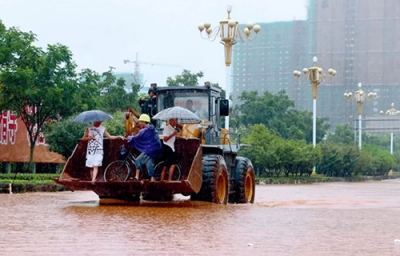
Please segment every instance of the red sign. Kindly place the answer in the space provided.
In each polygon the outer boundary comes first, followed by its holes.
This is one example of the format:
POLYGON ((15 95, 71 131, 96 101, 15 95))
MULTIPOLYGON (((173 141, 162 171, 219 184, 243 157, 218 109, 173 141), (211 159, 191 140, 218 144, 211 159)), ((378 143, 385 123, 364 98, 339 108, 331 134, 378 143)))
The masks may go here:
MULTIPOLYGON (((29 134, 21 118, 17 118, 16 112, 8 111, 2 111, 0 122, 1 126, 0 145, 0 162, 29 162, 30 150, 29 134)), ((32 124, 31 127, 34 133, 39 132, 40 133, 35 145, 34 156, 34 162, 39 163, 65 163, 64 157, 54 152, 50 152, 48 145, 45 141, 43 134, 37 126, 32 124)), ((28 113, 33 113, 34 109, 30 107, 28 113)))

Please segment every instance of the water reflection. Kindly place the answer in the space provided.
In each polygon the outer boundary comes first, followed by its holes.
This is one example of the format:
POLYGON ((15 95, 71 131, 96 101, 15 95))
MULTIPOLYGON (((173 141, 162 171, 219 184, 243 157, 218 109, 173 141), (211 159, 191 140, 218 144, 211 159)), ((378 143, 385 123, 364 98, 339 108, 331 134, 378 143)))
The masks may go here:
POLYGON ((307 185, 257 186, 256 203, 252 205, 218 205, 209 203, 188 201, 186 197, 179 197, 173 202, 144 202, 127 205, 100 203, 96 195, 91 192, 33 193, 8 195, 0 193, 0 210, 4 219, 0 233, 0 254, 9 255, 177 255, 351 255, 400 255, 400 245, 393 241, 400 238, 400 228, 396 221, 400 218, 400 180, 387 181, 364 183, 330 183, 307 185))

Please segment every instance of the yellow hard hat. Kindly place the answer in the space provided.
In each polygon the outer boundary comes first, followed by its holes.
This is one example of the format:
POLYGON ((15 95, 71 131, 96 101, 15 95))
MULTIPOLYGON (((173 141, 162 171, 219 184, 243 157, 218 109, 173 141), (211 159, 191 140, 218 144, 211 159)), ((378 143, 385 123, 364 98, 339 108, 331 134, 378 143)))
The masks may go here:
POLYGON ((138 120, 138 121, 142 121, 145 122, 150 123, 150 119, 149 115, 145 114, 142 114, 142 116, 141 114, 138 120))

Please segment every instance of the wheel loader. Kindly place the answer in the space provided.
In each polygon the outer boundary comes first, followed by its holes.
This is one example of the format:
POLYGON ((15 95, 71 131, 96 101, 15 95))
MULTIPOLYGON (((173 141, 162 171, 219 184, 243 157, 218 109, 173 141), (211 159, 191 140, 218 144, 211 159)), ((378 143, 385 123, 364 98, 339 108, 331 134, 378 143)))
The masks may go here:
MULTIPOLYGON (((156 160, 155 176, 157 181, 151 182, 146 179, 144 170, 142 178, 137 181, 132 178, 135 172, 134 159, 140 152, 133 148, 129 148, 126 140, 110 140, 104 139, 104 154, 102 166, 99 168, 98 181, 93 183, 91 180, 89 168, 85 167, 85 160, 87 141, 79 140, 74 152, 69 158, 59 178, 53 180, 57 183, 63 185, 70 190, 90 190, 96 193, 101 200, 111 199, 128 201, 151 200, 172 200, 174 194, 180 193, 186 196, 190 196, 191 200, 211 202, 219 204, 236 203, 253 203, 255 196, 255 174, 251 160, 237 155, 240 148, 240 136, 231 134, 221 126, 221 117, 229 115, 229 101, 221 98, 219 89, 211 86, 207 82, 204 86, 156 87, 156 104, 151 104, 151 108, 141 110, 151 116, 162 110, 175 106, 188 107, 187 104, 191 102, 192 112, 202 119, 202 123, 180 125, 180 130, 175 142, 175 148, 179 170, 178 178, 169 182, 163 182, 159 180, 161 170, 159 160, 156 160), (109 178, 109 169, 121 156, 121 148, 128 149, 133 162, 122 160, 129 170, 120 177, 109 178)), ((131 109, 126 115, 126 137, 138 132, 131 129, 139 113, 131 109)), ((162 131, 166 123, 162 120, 151 120, 158 130, 162 141, 162 131)))

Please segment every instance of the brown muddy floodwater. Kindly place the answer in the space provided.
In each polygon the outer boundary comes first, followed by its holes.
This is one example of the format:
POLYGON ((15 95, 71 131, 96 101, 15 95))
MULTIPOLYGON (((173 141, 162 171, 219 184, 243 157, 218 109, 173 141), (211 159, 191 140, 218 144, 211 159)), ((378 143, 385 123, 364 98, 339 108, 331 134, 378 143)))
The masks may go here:
POLYGON ((0 255, 196 255, 392 255, 400 255, 400 180, 392 180, 357 183, 328 183, 305 185, 269 185, 256 187, 256 202, 252 205, 219 205, 201 202, 190 202, 184 197, 176 197, 175 202, 165 203, 144 202, 130 205, 106 205, 100 204, 97 196, 91 192, 75 192, 8 194, 0 194, 0 255))

